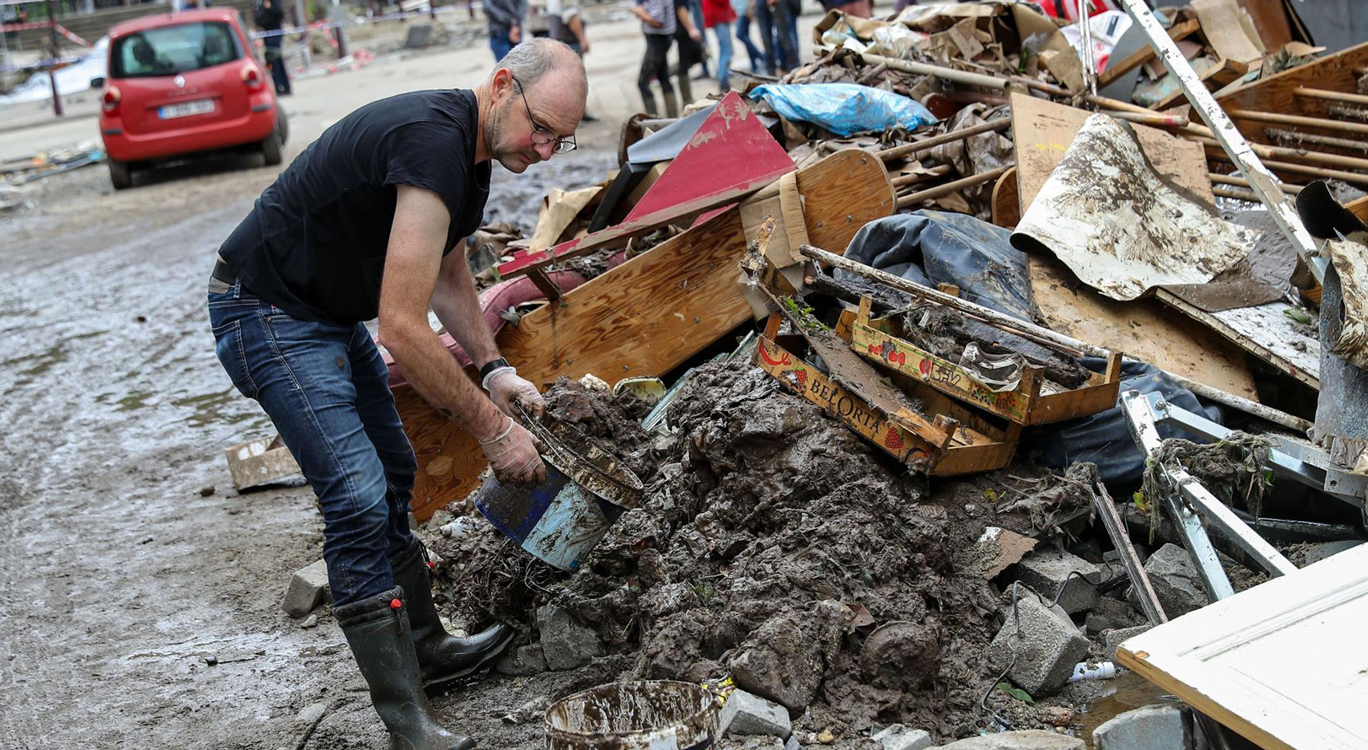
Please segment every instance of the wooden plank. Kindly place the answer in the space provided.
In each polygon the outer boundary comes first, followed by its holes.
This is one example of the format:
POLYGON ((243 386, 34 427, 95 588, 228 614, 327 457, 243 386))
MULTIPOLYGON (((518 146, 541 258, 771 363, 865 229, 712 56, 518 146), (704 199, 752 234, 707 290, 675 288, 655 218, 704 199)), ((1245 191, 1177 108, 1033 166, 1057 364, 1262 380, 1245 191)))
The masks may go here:
POLYGON ((1048 327, 1061 333, 1115 351, 1125 351, 1127 355, 1214 388, 1248 398, 1256 398, 1254 383, 1241 351, 1218 336, 1153 300, 1141 300, 1125 303, 1105 298, 1082 285, 1058 260, 1033 255, 1029 261, 1034 298, 1048 327))
POLYGON ((1267 750, 1343 750, 1368 748, 1368 679, 1368 649, 1362 648, 1362 626, 1368 618, 1368 545, 1363 545, 1227 598, 1127 640, 1118 648, 1117 661, 1267 750))
MULTIPOLYGON (((1100 89, 1109 85, 1117 79, 1143 65, 1154 57, 1155 53, 1152 48, 1147 45, 1132 53, 1122 60, 1110 60, 1104 72, 1099 77, 1096 87, 1100 89)), ((1200 22, 1194 19, 1176 24, 1169 29, 1169 36, 1176 42, 1183 40, 1201 28, 1200 22)))
POLYGON ((1017 177, 1017 168, 1013 166, 999 178, 993 189, 991 198, 992 210, 992 223, 1009 229, 1015 228, 1021 217, 1017 177))
MULTIPOLYGON (((1020 94, 1012 94, 1013 125, 1016 148, 1019 209, 1024 213, 1054 169, 1091 113, 1087 111, 1020 94)), ((1190 192, 1209 206, 1215 203, 1208 178, 1205 154, 1201 146, 1150 127, 1133 125, 1143 151, 1158 174, 1190 192)))
POLYGON ((1320 345, 1314 328, 1300 326, 1282 313, 1289 305, 1278 303, 1234 309, 1211 313, 1201 310, 1164 289, 1157 289, 1155 298, 1228 340, 1233 344, 1311 388, 1319 390, 1320 345))
POLYGON ((1368 222, 1368 195, 1351 201, 1344 205, 1362 221, 1368 222))
MULTIPOLYGON (((1297 89, 1304 87, 1358 94, 1356 69, 1368 65, 1368 42, 1246 85, 1216 99, 1223 109, 1280 113, 1323 118, 1327 117, 1330 102, 1297 95, 1297 89)), ((1257 122, 1248 120, 1235 123, 1240 132, 1251 142, 1270 145, 1278 145, 1264 132, 1265 126, 1257 122)), ((1315 128, 1305 128, 1306 132, 1333 136, 1341 133, 1315 128)))
POLYGON ((842 253, 857 231, 870 221, 892 215, 895 211, 896 193, 883 162, 877 155, 858 149, 845 149, 797 173, 797 186, 802 198, 803 212, 806 220, 808 243, 842 253))

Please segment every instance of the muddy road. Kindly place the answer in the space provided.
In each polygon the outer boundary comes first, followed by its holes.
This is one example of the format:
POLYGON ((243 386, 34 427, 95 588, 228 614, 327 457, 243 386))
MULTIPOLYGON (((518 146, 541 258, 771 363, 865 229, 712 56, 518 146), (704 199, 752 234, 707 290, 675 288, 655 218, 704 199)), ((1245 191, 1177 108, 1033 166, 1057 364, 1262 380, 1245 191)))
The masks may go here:
MULTIPOLYGON (((383 747, 382 732, 341 635, 324 606, 318 627, 305 630, 278 609, 291 572, 320 558, 322 534, 311 491, 301 485, 239 495, 231 488, 223 448, 272 432, 257 405, 238 396, 215 359, 205 311, 205 287, 215 250, 277 173, 254 156, 181 167, 155 175, 133 190, 113 193, 102 165, 44 180, 24 194, 31 207, 0 217, 0 452, 0 597, 10 609, 0 621, 0 748, 295 748, 314 710, 329 708, 309 747, 383 747)), ((413 58, 381 59, 363 71, 299 82, 287 106, 294 116, 290 159, 325 126, 365 101, 407 89, 475 85, 488 64, 488 49, 477 48, 413 58)), ((616 124, 582 127, 579 151, 516 178, 497 168, 489 216, 532 226, 540 198, 550 186, 577 187, 598 182, 615 164, 616 124)), ((494 678, 473 689, 449 694, 436 704, 453 724, 473 733, 514 730, 517 736, 484 737, 483 747, 514 747, 538 737, 532 726, 504 727, 499 718, 526 702, 523 683, 494 678)), ((47 129, 0 132, 0 154, 41 144, 47 129)), ((604 26, 604 66, 611 66, 615 33, 604 26)), ((616 34, 623 45, 636 42, 635 28, 627 25, 616 34)), ((49 131, 63 139, 78 125, 66 123, 49 131)))

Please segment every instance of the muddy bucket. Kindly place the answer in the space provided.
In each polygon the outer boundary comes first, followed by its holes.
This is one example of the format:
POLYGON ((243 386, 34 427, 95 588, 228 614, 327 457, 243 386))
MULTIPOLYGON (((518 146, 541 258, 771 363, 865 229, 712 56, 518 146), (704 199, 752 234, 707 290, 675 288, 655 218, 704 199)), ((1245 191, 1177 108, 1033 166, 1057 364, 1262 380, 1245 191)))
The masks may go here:
POLYGON ((718 704, 714 696, 700 685, 670 681, 639 681, 603 685, 567 697, 552 705, 544 714, 545 747, 549 750, 700 750, 713 747, 717 737, 720 717, 718 704))
POLYGON ((643 493, 641 481, 611 453, 599 444, 568 425, 547 428, 531 421, 531 428, 547 448, 542 456, 547 465, 548 482, 533 489, 504 486, 492 477, 478 490, 475 499, 476 508, 501 532, 530 554, 559 569, 574 570, 624 511, 637 505, 643 493))

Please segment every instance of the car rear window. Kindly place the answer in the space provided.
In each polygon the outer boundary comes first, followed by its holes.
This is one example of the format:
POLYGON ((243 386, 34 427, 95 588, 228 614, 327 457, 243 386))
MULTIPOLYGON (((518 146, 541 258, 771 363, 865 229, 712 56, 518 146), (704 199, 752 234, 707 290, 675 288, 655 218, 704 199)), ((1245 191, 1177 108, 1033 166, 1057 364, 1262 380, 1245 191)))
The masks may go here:
POLYGON ((115 40, 111 49, 111 78, 123 78, 168 76, 220 65, 242 57, 240 48, 229 24, 222 22, 200 22, 143 30, 115 40))

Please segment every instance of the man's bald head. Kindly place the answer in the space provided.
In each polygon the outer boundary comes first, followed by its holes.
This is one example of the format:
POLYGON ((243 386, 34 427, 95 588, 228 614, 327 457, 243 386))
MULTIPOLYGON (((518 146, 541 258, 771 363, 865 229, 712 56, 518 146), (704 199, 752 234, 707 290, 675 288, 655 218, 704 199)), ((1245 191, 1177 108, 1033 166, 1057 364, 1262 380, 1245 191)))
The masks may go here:
POLYGON ((567 86, 582 96, 587 95, 587 75, 581 58, 565 43, 547 38, 534 38, 516 45, 491 71, 489 81, 493 79, 499 69, 507 69, 529 91, 535 90, 544 79, 554 79, 556 87, 567 86))

